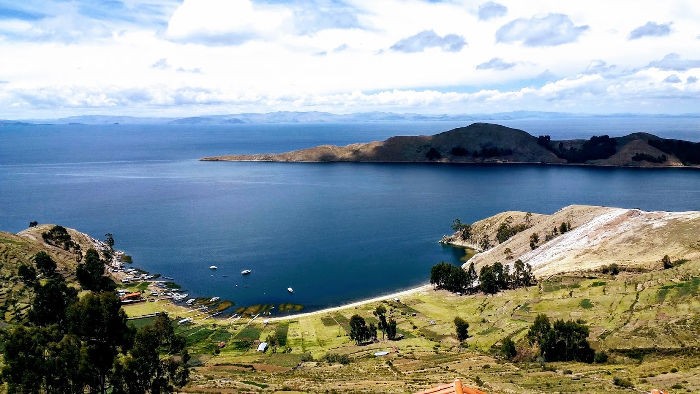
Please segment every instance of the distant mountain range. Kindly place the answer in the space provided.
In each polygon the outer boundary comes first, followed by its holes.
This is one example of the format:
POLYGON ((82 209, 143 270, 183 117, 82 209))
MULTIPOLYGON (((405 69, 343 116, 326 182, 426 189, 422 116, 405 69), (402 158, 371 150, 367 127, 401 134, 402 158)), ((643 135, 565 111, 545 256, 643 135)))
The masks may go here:
POLYGON ((255 124, 308 123, 351 123, 374 122, 398 122, 443 121, 462 121, 466 122, 529 119, 592 118, 618 117, 637 118, 652 117, 656 118, 663 117, 695 117, 700 118, 700 114, 674 115, 651 115, 629 114, 596 115, 550 112, 538 112, 522 111, 488 114, 464 114, 452 115, 442 114, 432 115, 408 113, 373 112, 346 114, 336 114, 325 112, 289 112, 284 111, 267 113, 248 113, 221 115, 185 117, 143 117, 96 115, 75 116, 56 119, 12 120, 0 120, 0 126, 7 125, 55 124, 114 125, 118 124, 131 125, 160 125, 164 124, 183 125, 210 125, 255 124))
POLYGON ((700 143, 663 138, 647 133, 635 133, 622 137, 594 136, 589 139, 563 140, 553 140, 548 136, 533 136, 525 131, 489 123, 474 123, 468 126, 455 129, 430 136, 396 136, 386 140, 342 146, 325 145, 286 153, 268 154, 229 155, 203 158, 204 161, 260 161, 283 162, 400 162, 423 163, 427 162, 444 163, 532 163, 555 164, 582 164, 602 166, 666 167, 700 166, 700 143))

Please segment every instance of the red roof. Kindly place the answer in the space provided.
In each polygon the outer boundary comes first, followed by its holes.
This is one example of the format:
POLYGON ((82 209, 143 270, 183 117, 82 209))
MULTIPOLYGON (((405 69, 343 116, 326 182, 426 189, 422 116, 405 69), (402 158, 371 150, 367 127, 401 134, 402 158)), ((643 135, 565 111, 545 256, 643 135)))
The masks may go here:
POLYGON ((462 383, 460 379, 455 379, 454 383, 449 384, 445 384, 421 391, 415 394, 486 394, 486 393, 478 389, 472 387, 466 386, 462 383))

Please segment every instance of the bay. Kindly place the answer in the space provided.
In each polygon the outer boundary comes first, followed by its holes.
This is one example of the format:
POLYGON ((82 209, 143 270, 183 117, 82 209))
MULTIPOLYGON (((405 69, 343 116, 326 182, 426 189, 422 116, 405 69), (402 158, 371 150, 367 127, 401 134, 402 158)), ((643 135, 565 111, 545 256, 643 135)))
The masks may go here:
MULTIPOLYGON (((656 210, 700 210, 700 171, 685 169, 629 169, 519 165, 513 166, 377 164, 303 164, 199 162, 199 157, 230 153, 279 152, 322 144, 343 144, 388 138, 392 135, 430 134, 463 125, 447 122, 403 124, 297 125, 167 126, 5 126, 0 129, 0 230, 17 232, 33 220, 77 228, 100 239, 106 231, 114 234, 118 247, 133 255, 136 266, 176 278, 192 295, 217 296, 233 300, 237 305, 299 303, 311 311, 426 283, 431 265, 443 260, 457 263, 459 251, 436 244, 456 216, 470 222, 508 209, 550 213, 570 204, 592 204, 656 210), (252 275, 241 277, 241 269, 253 269, 252 275), (220 268, 210 272, 210 264, 220 268)), ((550 134, 555 138, 581 138, 596 134, 622 135, 639 129, 632 119, 609 121, 518 121, 500 122, 538 134, 550 134)), ((665 121, 650 122, 658 135, 697 140, 697 119, 665 121)))

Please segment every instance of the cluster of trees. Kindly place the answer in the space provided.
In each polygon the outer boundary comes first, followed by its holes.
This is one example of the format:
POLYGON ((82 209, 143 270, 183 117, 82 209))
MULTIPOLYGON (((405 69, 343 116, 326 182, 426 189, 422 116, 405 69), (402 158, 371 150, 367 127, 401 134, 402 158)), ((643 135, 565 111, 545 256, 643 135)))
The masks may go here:
MULTIPOLYGON (((117 295, 110 291, 96 292, 90 291, 78 299, 76 289, 68 285, 63 277, 56 272, 56 264, 46 253, 40 252, 33 259, 44 278, 37 281, 36 276, 27 283, 33 286, 35 295, 25 324, 11 327, 2 333, 4 365, 0 373, 10 392, 50 392, 67 393, 100 392, 125 393, 170 392, 186 383, 189 375, 187 365, 188 357, 184 339, 175 335, 172 323, 166 314, 157 316, 154 323, 136 332, 127 325, 126 316, 117 295)), ((31 271, 32 267, 22 270, 31 271)))
POLYGON ((551 324, 548 317, 544 314, 540 314, 536 318, 529 330, 527 334, 527 338, 530 344, 538 346, 540 354, 546 361, 569 361, 573 360, 591 363, 594 361, 595 353, 588 341, 589 330, 583 321, 579 320, 575 321, 570 321, 558 320, 551 324))
POLYGON ((652 139, 647 142, 652 146, 666 153, 674 155, 686 165, 695 165, 700 164, 700 142, 693 142, 671 139, 652 139))
POLYGON ((472 236, 472 228, 471 224, 467 223, 463 223, 458 217, 452 223, 451 227, 458 235, 462 240, 470 240, 472 236))
POLYGON ((518 233, 523 231, 530 227, 527 223, 520 223, 516 225, 513 225, 513 218, 509 215, 499 226, 497 230, 496 237, 499 243, 503 243, 518 233))
POLYGON ((391 340, 397 339, 397 323, 392 317, 387 320, 386 313, 386 309, 383 305, 379 305, 372 314, 377 318, 378 322, 376 326, 372 323, 367 324, 364 318, 356 314, 352 316, 349 322, 350 328, 350 338, 354 340, 358 345, 369 341, 373 341, 377 339, 377 332, 381 330, 383 339, 385 337, 391 340))
POLYGON ((487 294, 494 294, 501 290, 519 288, 533 285, 535 281, 531 266, 522 262, 521 260, 516 260, 513 266, 513 271, 511 274, 510 265, 504 265, 499 262, 497 262, 492 265, 486 265, 481 268, 478 277, 473 263, 470 264, 467 270, 449 263, 443 262, 437 264, 431 268, 431 272, 430 283, 441 289, 445 289, 452 292, 463 293, 473 293, 481 291, 487 294))
POLYGON ((501 148, 488 145, 484 146, 477 150, 470 151, 461 146, 457 146, 453 147, 450 151, 451 155, 456 156, 468 156, 470 155, 475 158, 488 158, 502 156, 512 155, 513 153, 512 149, 508 148, 501 148))
POLYGON ((537 140, 538 144, 553 152, 558 157, 566 160, 571 163, 582 163, 590 160, 605 159, 616 153, 616 142, 614 138, 610 138, 608 135, 594 136, 584 142, 580 148, 569 147, 567 150, 561 141, 556 148, 553 146, 550 136, 546 135, 544 136, 539 136, 537 140))
POLYGON ((91 248, 86 253, 84 257, 83 262, 78 265, 76 271, 76 276, 80 284, 84 289, 98 292, 103 291, 114 290, 115 286, 113 281, 104 275, 105 263, 100 257, 97 251, 91 248))
POLYGON ((354 340, 358 345, 369 341, 377 339, 377 328, 372 322, 367 326, 365 319, 358 315, 353 315, 349 321, 350 331, 349 337, 354 340))
POLYGON ((59 247, 67 251, 76 251, 80 250, 80 246, 72 240, 71 236, 64 227, 56 225, 46 232, 42 232, 42 237, 45 242, 51 245, 59 247))
POLYGON ((645 161, 653 163, 662 163, 666 161, 667 160, 667 156, 663 154, 662 154, 658 156, 654 156, 644 153, 636 153, 632 158, 633 161, 645 161))

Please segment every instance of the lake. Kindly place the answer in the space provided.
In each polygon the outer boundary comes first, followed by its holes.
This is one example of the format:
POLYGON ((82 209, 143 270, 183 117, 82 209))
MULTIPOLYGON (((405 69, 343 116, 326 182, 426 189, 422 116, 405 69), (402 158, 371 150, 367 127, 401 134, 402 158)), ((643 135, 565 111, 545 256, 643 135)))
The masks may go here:
MULTIPOLYGON (((396 134, 410 135, 429 134, 464 125, 446 122, 402 124, 175 126, 0 126, 0 230, 19 232, 32 220, 76 228, 99 238, 111 231, 118 247, 134 257, 135 266, 173 277, 193 296, 217 296, 234 301, 236 305, 300 303, 309 311, 412 287, 428 281, 430 267, 440 261, 458 262, 460 251, 436 243, 457 216, 468 223, 507 209, 551 213, 569 204, 594 204, 653 210, 700 210, 700 171, 685 169, 628 169, 519 165, 351 164, 310 164, 199 162, 199 157, 232 153, 278 152, 323 144, 342 144, 383 139, 396 134), (241 277, 242 269, 251 269, 253 274, 241 277)), ((521 127, 535 135, 549 133, 555 138, 581 138, 596 134, 623 135, 629 131, 646 130, 668 137, 698 140, 698 119, 649 121, 653 128, 644 128, 634 119, 607 121, 504 121, 499 123, 521 127)))

